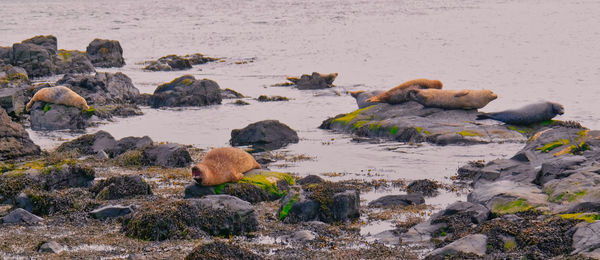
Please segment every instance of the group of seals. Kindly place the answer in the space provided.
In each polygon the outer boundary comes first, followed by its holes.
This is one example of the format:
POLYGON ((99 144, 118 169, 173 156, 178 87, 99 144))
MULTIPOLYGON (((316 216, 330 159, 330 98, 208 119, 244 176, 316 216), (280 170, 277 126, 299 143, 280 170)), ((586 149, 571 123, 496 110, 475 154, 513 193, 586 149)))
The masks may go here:
POLYGON ((192 176, 198 184, 205 186, 213 186, 228 182, 236 182, 242 179, 244 173, 253 169, 260 169, 261 167, 250 154, 238 148, 230 147, 223 147, 210 150, 204 157, 201 162, 192 167, 192 176))
POLYGON ((89 108, 85 99, 70 89, 66 87, 62 86, 43 88, 37 91, 31 99, 26 106, 26 110, 30 111, 35 101, 40 101, 48 103, 59 104, 76 107, 84 110, 88 110, 89 108))
POLYGON ((383 93, 377 95, 366 100, 368 102, 374 102, 394 104, 398 104, 406 102, 411 100, 411 93, 416 90, 425 89, 441 89, 443 86, 442 82, 438 80, 420 79, 415 79, 403 83, 383 93))

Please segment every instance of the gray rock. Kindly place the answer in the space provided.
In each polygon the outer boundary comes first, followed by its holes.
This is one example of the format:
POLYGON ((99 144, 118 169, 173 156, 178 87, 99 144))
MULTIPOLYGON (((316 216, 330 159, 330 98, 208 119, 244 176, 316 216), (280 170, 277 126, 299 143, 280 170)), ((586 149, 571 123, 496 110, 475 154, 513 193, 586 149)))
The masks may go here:
POLYGON ((64 164, 46 168, 44 173, 32 177, 46 190, 52 190, 68 188, 89 187, 94 179, 95 177, 95 170, 90 166, 79 164, 64 163, 64 164))
POLYGON ((348 190, 343 192, 334 194, 333 199, 333 203, 331 207, 333 221, 342 221, 342 222, 359 218, 360 214, 360 198, 358 190, 348 190))
POLYGON ((150 186, 138 175, 127 175, 121 176, 111 177, 107 179, 98 181, 90 190, 92 192, 96 194, 96 199, 103 200, 109 200, 127 198, 140 195, 151 195, 152 193, 150 186))
POLYGON ((0 47, 0 64, 11 64, 13 59, 12 54, 13 56, 13 51, 12 47, 0 47))
POLYGON ((222 89, 221 92, 222 99, 229 99, 242 98, 246 97, 244 95, 234 90, 227 88, 226 89, 222 89))
POLYGON ((151 146, 153 142, 151 138, 147 136, 142 137, 125 137, 115 142, 115 146, 111 148, 106 149, 107 153, 113 158, 117 157, 119 155, 131 150, 136 150, 151 146))
POLYGON ((369 206, 372 207, 384 208, 391 207, 401 207, 411 205, 419 205, 425 203, 423 196, 419 194, 409 194, 407 195, 389 195, 381 197, 373 201, 369 202, 369 206))
POLYGON ((597 258, 600 256, 598 248, 600 248, 600 221, 596 221, 592 223, 583 222, 576 226, 576 230, 573 236, 573 248, 575 249, 572 253, 573 255, 580 254, 588 257, 597 258))
POLYGON ((192 68, 191 62, 187 59, 180 56, 174 55, 170 55, 159 58, 157 61, 150 61, 148 65, 143 70, 158 71, 167 71, 186 70, 192 68))
POLYGON ((103 151, 109 154, 116 148, 117 142, 111 134, 105 131, 101 130, 98 132, 81 136, 71 141, 61 144, 57 149, 58 152, 75 151, 82 155, 95 155, 100 152, 103 151))
POLYGON ((410 228, 407 232, 400 235, 400 239, 405 243, 429 243, 432 237, 432 234, 445 227, 447 225, 444 223, 431 224, 430 222, 423 222, 425 223, 420 223, 410 228))
POLYGON ((385 91, 379 90, 375 90, 377 91, 366 91, 356 94, 351 95, 355 98, 359 109, 361 109, 369 106, 378 104, 379 103, 373 102, 367 102, 366 100, 372 97, 380 94, 384 92, 385 91))
POLYGON ((292 129, 286 125, 276 120, 264 120, 249 125, 242 129, 232 129, 230 143, 233 146, 250 145, 257 150, 273 150, 281 148, 291 143, 298 143, 299 139, 297 133, 292 129))
POLYGON ((189 153, 186 148, 181 145, 171 143, 173 144, 161 144, 157 146, 153 146, 147 147, 142 150, 142 156, 141 161, 143 165, 150 166, 177 167, 185 167, 189 166, 192 161, 191 157, 189 153))
POLYGON ((325 181, 324 179, 319 176, 315 175, 309 175, 295 182, 300 185, 308 185, 312 184, 321 183, 325 181))
POLYGON ((64 247, 56 242, 55 241, 52 241, 44 243, 39 247, 38 252, 45 253, 59 253, 63 251, 64 249, 64 247))
POLYGON ((107 68, 112 67, 121 67, 125 65, 125 62, 123 56, 123 51, 119 41, 114 40, 100 39, 96 38, 86 47, 86 53, 88 57, 91 61, 94 66, 99 67, 107 68))
MULTIPOLYGON (((332 202, 326 205, 322 205, 318 200, 310 198, 311 193, 303 190, 295 190, 293 189, 288 191, 287 195, 281 200, 280 213, 279 217, 286 223, 295 223, 312 221, 317 220, 327 223, 342 222, 356 219, 360 217, 360 195, 358 191, 353 189, 349 189, 339 192, 335 192, 331 190, 324 192, 317 196, 328 196, 324 200, 332 202), (283 214, 285 208, 287 211, 287 215, 283 214)), ((320 184, 329 187, 327 183, 320 184)))
POLYGON ((289 243, 302 242, 300 243, 305 242, 312 241, 316 239, 316 233, 313 232, 309 230, 300 230, 288 235, 286 235, 278 237, 277 240, 283 241, 289 243))
POLYGON ((561 179, 566 177, 575 172, 570 171, 578 166, 582 163, 586 161, 586 157, 582 156, 569 156, 567 157, 562 157, 556 160, 553 160, 548 162, 542 163, 541 169, 536 179, 536 183, 543 185, 551 180, 556 179, 561 179))
POLYGON ((26 71, 22 68, 10 65, 3 66, 0 66, 0 107, 5 109, 7 113, 14 117, 20 117, 25 110, 26 93, 31 89, 30 82, 26 71))
POLYGON ((256 99, 260 102, 265 102, 282 101, 289 101, 289 98, 282 96, 271 96, 261 95, 256 99))
POLYGON ((135 102, 140 94, 138 89, 133 84, 131 79, 126 75, 120 72, 113 73, 100 72, 93 75, 91 74, 80 75, 74 74, 66 74, 55 84, 60 85, 65 85, 86 99, 89 105, 98 106, 121 104, 131 104, 135 102))
POLYGON ((50 53, 55 54, 57 53, 57 39, 56 37, 52 35, 48 35, 44 36, 43 35, 39 35, 29 39, 22 41, 22 43, 31 44, 33 44, 41 47, 48 50, 50 53))
POLYGON ((106 219, 110 219, 127 215, 133 213, 134 209, 130 206, 114 205, 109 205, 94 210, 90 212, 90 214, 93 218, 102 220, 106 219))
POLYGON ((55 62, 57 69, 57 74, 76 73, 91 73, 96 71, 89 58, 87 57, 85 52, 74 50, 59 50, 57 54, 57 58, 55 62))
POLYGON ((478 185, 475 188, 467 197, 468 202, 484 205, 494 213, 502 214, 513 213, 524 210, 529 206, 543 205, 546 204, 548 197, 543 191, 536 186, 531 184, 514 182, 505 180, 490 183, 478 185), (514 205, 516 207, 510 207, 505 209, 505 205, 514 205), (512 203, 512 202, 520 201, 520 203, 512 203))
POLYGON ((31 129, 36 130, 55 130, 70 129, 74 130, 79 129, 84 129, 90 125, 90 115, 84 112, 79 108, 57 104, 46 103, 42 102, 35 102, 30 113, 31 129))
POLYGON ((430 222, 434 223, 438 222, 439 218, 444 216, 448 216, 456 214, 466 214, 471 216, 471 222, 476 224, 480 224, 487 220, 490 212, 487 208, 481 205, 468 202, 458 201, 448 206, 444 209, 434 214, 430 218, 430 222))
POLYGON ((192 65, 196 65, 203 64, 214 61, 218 61, 219 59, 206 56, 200 53, 197 53, 193 54, 186 55, 182 58, 188 59, 192 65))
POLYGON ((150 105, 155 108, 162 107, 200 106, 203 106, 215 104, 221 104, 222 99, 219 85, 214 81, 207 79, 197 80, 191 75, 185 75, 175 79, 169 83, 163 84, 157 87, 149 101, 150 105))
POLYGON ((474 235, 469 235, 453 242, 441 248, 439 248, 433 251, 426 256, 426 259, 445 259, 446 256, 450 256, 455 255, 460 252, 465 253, 470 253, 475 254, 479 256, 484 256, 486 251, 487 236, 480 234, 472 234, 474 235))
POLYGON ((2 223, 5 224, 20 224, 22 223, 30 225, 34 225, 43 220, 42 218, 35 215, 23 209, 19 208, 16 209, 12 211, 2 218, 2 223))
POLYGON ((24 68, 30 77, 39 77, 48 76, 56 74, 57 70, 55 63, 57 59, 56 54, 56 50, 53 52, 47 48, 35 44, 27 43, 17 43, 12 46, 13 52, 13 60, 11 64, 24 68))
POLYGON ((318 89, 322 89, 334 87, 333 82, 337 76, 337 73, 335 73, 335 76, 326 77, 322 77, 320 73, 314 72, 310 75, 304 73, 299 79, 293 78, 288 78, 288 80, 292 81, 298 89, 303 90, 312 89, 310 90, 318 89))
POLYGON ((184 197, 185 199, 192 198, 199 198, 203 197, 207 195, 215 195, 216 193, 213 186, 202 186, 195 184, 197 183, 192 183, 185 186, 184 197))
POLYGON ((600 182, 600 177, 596 172, 598 167, 594 166, 595 167, 579 169, 579 171, 562 179, 555 179, 548 182, 544 185, 544 189, 549 196, 549 202, 559 203, 555 207, 556 211, 563 211, 563 209, 577 207, 578 204, 586 202, 600 202, 600 192, 598 189, 598 185, 600 182))
POLYGON ((0 107, 0 160, 3 160, 21 157, 31 155, 35 155, 40 154, 41 151, 39 147, 33 143, 28 134, 21 125, 12 121, 3 108, 0 107))
POLYGON ((21 208, 26 210, 29 212, 33 212, 33 206, 31 201, 27 195, 23 192, 20 192, 15 198, 15 205, 17 208, 21 208))
POLYGON ((408 184, 407 189, 407 193, 412 194, 410 193, 420 194, 424 196, 435 196, 439 194, 438 190, 439 186, 439 184, 433 181, 427 179, 424 179, 420 180, 415 180, 408 184))

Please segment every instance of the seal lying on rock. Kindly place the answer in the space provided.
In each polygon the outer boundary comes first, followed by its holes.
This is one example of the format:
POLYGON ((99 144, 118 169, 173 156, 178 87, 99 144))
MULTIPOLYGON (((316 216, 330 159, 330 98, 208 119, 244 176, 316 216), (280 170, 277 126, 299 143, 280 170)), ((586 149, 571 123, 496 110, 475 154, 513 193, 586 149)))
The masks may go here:
POLYGON ((476 109, 481 108, 497 98, 496 94, 489 90, 451 90, 429 89, 418 89, 416 90, 412 90, 410 94, 413 99, 424 106, 429 107, 435 107, 447 109, 476 109))
POLYGON ((54 87, 43 88, 38 90, 28 103, 26 107, 26 111, 30 111, 32 106, 35 101, 40 101, 48 103, 59 104, 76 107, 84 110, 88 110, 89 108, 85 99, 70 89, 66 87, 62 86, 58 86, 54 87))
POLYGON ((212 186, 228 182, 237 182, 243 177, 243 173, 253 169, 260 169, 261 167, 251 155, 241 149, 230 147, 222 147, 220 148, 214 148, 207 153, 200 163, 192 167, 192 175, 198 184, 205 186, 212 186))
POLYGON ((348 92, 351 96, 355 98, 359 109, 367 107, 376 104, 376 102, 371 102, 365 101, 370 98, 378 95, 384 92, 385 91, 380 90, 370 91, 358 90, 360 91, 354 91, 348 92))
POLYGON ((532 104, 516 109, 507 110, 499 112, 484 113, 477 115, 477 120, 488 119, 494 119, 508 124, 517 125, 527 125, 544 121, 549 120, 558 115, 564 114, 564 107, 560 104, 552 102, 543 102, 532 104))
POLYGON ((443 86, 442 82, 438 80, 420 79, 415 79, 403 83, 383 93, 377 95, 366 100, 368 102, 374 102, 394 104, 399 104, 411 100, 411 96, 410 95, 411 91, 419 89, 441 89, 443 86))

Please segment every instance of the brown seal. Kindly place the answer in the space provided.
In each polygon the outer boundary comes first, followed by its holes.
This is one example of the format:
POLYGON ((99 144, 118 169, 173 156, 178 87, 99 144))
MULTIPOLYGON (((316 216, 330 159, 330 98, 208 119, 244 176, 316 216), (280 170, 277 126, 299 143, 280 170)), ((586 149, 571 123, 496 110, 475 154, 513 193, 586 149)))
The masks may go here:
POLYGON ((412 99, 427 107, 435 107, 447 109, 476 109, 481 108, 497 98, 496 94, 489 90, 451 90, 429 89, 423 89, 419 90, 412 90, 411 95, 412 99))
POLYGON ((438 80, 422 79, 415 79, 403 83, 387 91, 376 96, 370 98, 365 101, 368 102, 374 102, 394 104, 399 104, 411 100, 410 93, 412 90, 421 89, 441 89, 443 86, 442 82, 438 80))
POLYGON ((243 177, 243 173, 253 169, 260 169, 261 167, 250 154, 238 148, 230 147, 223 147, 210 150, 204 157, 200 163, 192 167, 192 175, 198 184, 205 186, 212 186, 228 182, 237 182, 243 177))
POLYGON ((62 86, 43 88, 37 91, 28 103, 26 107, 27 111, 31 110, 31 108, 35 101, 40 101, 48 103, 59 104, 76 107, 84 110, 88 110, 89 108, 85 99, 70 89, 66 87, 62 86))

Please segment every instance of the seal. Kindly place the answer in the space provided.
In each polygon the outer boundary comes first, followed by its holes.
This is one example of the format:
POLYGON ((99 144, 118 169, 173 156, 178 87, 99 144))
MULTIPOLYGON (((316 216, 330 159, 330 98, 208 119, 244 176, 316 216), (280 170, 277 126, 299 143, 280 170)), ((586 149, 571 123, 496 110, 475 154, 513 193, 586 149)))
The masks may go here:
POLYGON ((261 167, 250 154, 238 148, 230 147, 213 148, 206 154, 200 163, 192 167, 192 176, 198 184, 205 186, 212 186, 228 182, 237 182, 243 177, 243 173, 253 169, 260 169, 261 167))
POLYGON ((550 120, 556 116, 564 114, 564 109, 563 105, 553 102, 546 101, 544 102, 530 104, 520 108, 502 111, 498 112, 484 113, 477 115, 477 120, 487 119, 491 119, 514 125, 528 125, 545 121, 550 120))
POLYGON ((447 109, 476 109, 481 108, 497 98, 496 94, 489 90, 451 90, 429 89, 421 89, 419 90, 413 90, 410 94, 413 99, 424 106, 429 107, 435 107, 447 109))
POLYGON ((385 91, 380 90, 370 91, 358 90, 360 91, 355 91, 347 92, 353 97, 354 97, 357 103, 359 109, 367 107, 373 105, 378 104, 375 102, 371 102, 365 101, 370 98, 378 95, 384 92, 385 91))
POLYGON ((36 101, 40 101, 48 103, 59 104, 76 107, 84 110, 88 110, 89 108, 85 99, 70 89, 66 87, 62 86, 43 88, 37 91, 31 99, 26 106, 26 110, 30 111, 32 106, 36 101))
POLYGON ((410 94, 412 90, 423 89, 441 89, 443 86, 442 82, 438 80, 420 79, 415 79, 403 83, 383 93, 377 95, 366 100, 368 102, 374 102, 394 104, 399 104, 411 100, 410 94))

